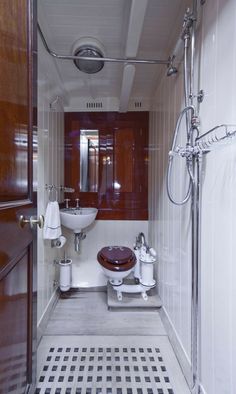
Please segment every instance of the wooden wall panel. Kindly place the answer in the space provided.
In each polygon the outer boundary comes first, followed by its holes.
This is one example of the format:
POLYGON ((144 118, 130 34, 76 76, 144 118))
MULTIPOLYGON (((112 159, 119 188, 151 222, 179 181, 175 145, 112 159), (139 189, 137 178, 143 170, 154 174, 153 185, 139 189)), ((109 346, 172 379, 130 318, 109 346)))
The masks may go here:
MULTIPOLYGON (((97 219, 136 220, 147 220, 148 214, 148 112, 130 112, 123 114, 112 112, 89 113, 73 112, 65 114, 65 184, 75 189, 75 193, 65 196, 73 200, 79 196, 81 206, 93 206, 97 207, 99 211, 97 219), (80 192, 80 173, 79 169, 80 161, 80 129, 99 129, 99 182, 97 193, 87 192, 80 192)), ((72 207, 75 203, 71 202, 72 207)))
POLYGON ((6 0, 0 1, 0 33, 1 37, 0 54, 0 68, 1 72, 0 85, 0 106, 1 110, 0 135, 0 156, 2 157, 0 169, 0 202, 13 201, 21 199, 26 199, 28 194, 28 134, 29 114, 27 106, 28 104, 28 46, 26 0, 18 0, 17 2, 6 0))
POLYGON ((0 393, 5 393, 16 392, 20 394, 24 394, 28 379, 27 341, 28 323, 27 309, 28 305, 28 258, 27 253, 12 269, 4 279, 0 281, 0 318, 1 324, 0 347, 0 393))
MULTIPOLYGON (((18 224, 19 215, 24 215, 27 219, 32 215, 36 216, 36 208, 33 204, 33 174, 32 167, 33 156, 36 162, 36 147, 32 148, 33 142, 33 124, 37 110, 36 64, 37 64, 36 27, 36 0, 0 0, 0 32, 1 36, 0 53, 0 113, 1 117, 0 130, 0 334, 0 393, 14 393, 25 394, 34 385, 36 374, 35 352, 36 334, 36 320, 35 320, 37 293, 35 282, 33 288, 33 270, 37 261, 31 257, 36 250, 33 246, 33 235, 29 225, 21 230, 18 224)), ((36 127, 34 133, 34 140, 36 137, 36 127)))

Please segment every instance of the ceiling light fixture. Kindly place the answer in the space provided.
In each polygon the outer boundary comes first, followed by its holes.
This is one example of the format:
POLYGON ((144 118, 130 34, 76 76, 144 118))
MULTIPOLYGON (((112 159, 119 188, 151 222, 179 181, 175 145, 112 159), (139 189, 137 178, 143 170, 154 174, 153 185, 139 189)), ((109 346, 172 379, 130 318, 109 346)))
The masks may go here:
POLYGON ((78 56, 80 59, 74 59, 74 63, 77 68, 81 71, 88 74, 93 74, 97 73, 102 70, 104 66, 104 62, 102 59, 104 56, 104 49, 101 43, 97 40, 93 38, 89 37, 85 37, 75 41, 77 42, 73 45, 72 52, 74 56, 78 56), (86 59, 90 57, 99 59, 97 61, 92 61, 86 59), (81 59, 82 57, 86 58, 85 60, 81 59))

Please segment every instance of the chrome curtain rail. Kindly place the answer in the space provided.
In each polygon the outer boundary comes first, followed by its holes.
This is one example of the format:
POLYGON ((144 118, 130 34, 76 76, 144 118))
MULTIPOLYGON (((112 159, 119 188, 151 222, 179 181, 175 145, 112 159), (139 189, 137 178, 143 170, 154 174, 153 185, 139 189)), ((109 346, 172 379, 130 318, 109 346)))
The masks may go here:
MULTIPOLYGON (((155 59, 132 59, 118 58, 104 57, 99 60, 101 60, 105 62, 115 63, 136 64, 153 64, 168 65, 169 63, 169 59, 165 60, 155 59)), ((86 57, 82 56, 66 55, 58 54, 50 49, 44 36, 40 26, 39 23, 37 25, 39 33, 45 48, 48 53, 55 58, 63 60, 82 60, 97 61, 100 59, 97 57, 86 57)))

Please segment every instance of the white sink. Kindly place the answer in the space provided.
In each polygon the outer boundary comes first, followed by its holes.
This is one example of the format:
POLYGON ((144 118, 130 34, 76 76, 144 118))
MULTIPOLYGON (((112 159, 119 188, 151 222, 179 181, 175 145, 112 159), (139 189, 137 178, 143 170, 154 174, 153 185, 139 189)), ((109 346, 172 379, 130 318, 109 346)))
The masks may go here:
POLYGON ((61 224, 69 229, 74 231, 76 233, 80 233, 83 229, 87 227, 94 222, 95 219, 98 211, 97 208, 90 207, 88 208, 81 208, 77 209, 73 208, 65 208, 60 210, 60 212, 61 224))

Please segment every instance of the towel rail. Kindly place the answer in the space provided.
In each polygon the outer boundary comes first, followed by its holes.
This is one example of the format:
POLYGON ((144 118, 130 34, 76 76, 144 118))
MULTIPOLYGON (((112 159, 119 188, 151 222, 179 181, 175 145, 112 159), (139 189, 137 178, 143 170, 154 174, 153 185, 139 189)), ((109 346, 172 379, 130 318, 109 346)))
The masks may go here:
POLYGON ((50 185, 46 184, 45 187, 46 190, 53 191, 51 190, 63 191, 67 193, 71 193, 75 192, 75 189, 68 187, 60 185, 61 186, 57 186, 53 184, 50 185))

